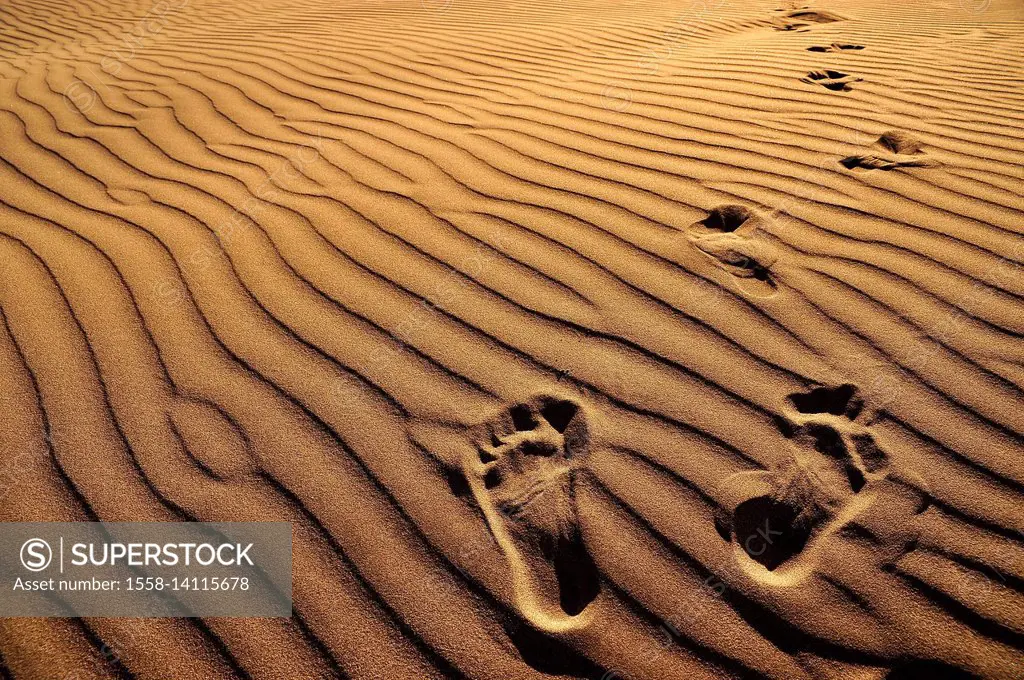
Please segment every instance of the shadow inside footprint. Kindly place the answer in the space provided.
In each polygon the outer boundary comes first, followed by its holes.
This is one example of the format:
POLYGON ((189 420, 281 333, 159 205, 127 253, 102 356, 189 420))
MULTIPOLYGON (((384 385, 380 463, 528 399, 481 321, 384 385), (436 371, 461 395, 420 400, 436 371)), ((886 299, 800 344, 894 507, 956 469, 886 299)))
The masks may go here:
POLYGON ((838 416, 845 415, 854 420, 863 409, 863 401, 857 394, 857 387, 851 384, 844 384, 834 387, 816 387, 806 392, 790 394, 787 399, 800 414, 822 414, 827 413, 838 416))
POLYGON ((597 665, 563 642, 529 627, 510 623, 504 627, 510 640, 520 653, 524 662, 540 673, 555 676, 566 676, 574 678, 600 678, 602 671, 597 665))
POLYGON ((559 434, 564 434, 578 412, 578 407, 573 403, 569 401, 557 400, 553 400, 543 403, 540 410, 542 416, 559 434))
POLYGON ((912 158, 900 159, 888 158, 870 154, 850 156, 839 162, 847 169, 879 170, 888 171, 901 168, 918 167, 931 167, 935 164, 923 158, 919 159, 912 158))
POLYGON ((600 586, 597 568, 578 536, 571 541, 562 538, 550 557, 554 567, 559 588, 559 602, 563 612, 571 616, 579 615, 597 597, 600 586))
POLYGON ((740 504, 734 512, 733 530, 737 541, 748 555, 767 569, 772 571, 801 552, 805 546, 810 536, 810 527, 801 525, 799 512, 792 506, 768 497, 757 497, 740 504))
POLYGON ((816 46, 808 47, 807 51, 826 53, 853 50, 853 51, 865 49, 864 46, 852 44, 846 44, 832 43, 831 45, 825 46, 816 46))
POLYGON ((599 574, 585 546, 580 532, 575 502, 576 468, 588 451, 589 434, 586 420, 578 404, 566 399, 540 396, 525 403, 515 405, 475 431, 476 459, 464 461, 464 471, 475 499, 483 511, 492 532, 512 566, 517 603, 520 612, 539 630, 558 628, 566 617, 578 617, 598 595, 600 590, 599 574))
POLYGON ((734 232, 750 220, 753 214, 747 207, 740 205, 728 204, 713 208, 709 213, 708 217, 698 223, 707 230, 720 233, 734 232))
POLYGON ((901 663, 890 671, 884 680, 978 680, 977 676, 960 669, 938 661, 913 660, 901 663))
POLYGON ((820 85, 832 91, 848 91, 852 90, 850 83, 859 82, 863 79, 837 71, 828 70, 809 72, 801 81, 820 85))

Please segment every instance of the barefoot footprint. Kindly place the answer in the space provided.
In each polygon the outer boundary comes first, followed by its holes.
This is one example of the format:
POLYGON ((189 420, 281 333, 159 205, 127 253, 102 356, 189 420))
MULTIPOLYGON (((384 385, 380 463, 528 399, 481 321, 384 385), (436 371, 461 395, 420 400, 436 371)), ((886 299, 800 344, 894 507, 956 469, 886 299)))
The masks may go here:
MULTIPOLYGON (((738 559, 748 572, 763 579, 769 571, 774 582, 791 584, 803 580, 813 571, 817 557, 829 536, 842 530, 881 498, 897 504, 896 496, 883 488, 883 482, 893 476, 888 454, 878 446, 869 426, 861 422, 866 419, 864 405, 853 385, 846 384, 835 387, 821 387, 789 396, 790 416, 780 422, 780 429, 796 445, 788 458, 772 470, 738 473, 725 480, 721 491, 725 502, 717 525, 724 539, 734 542, 738 559)), ((924 498, 916 497, 910 502, 912 512, 921 513, 925 508, 924 498)), ((898 527, 889 530, 892 540, 896 540, 898 527)), ((917 479, 909 488, 923 488, 917 479)), ((904 531, 904 543, 910 540, 904 531)))
POLYGON ((865 49, 864 46, 852 44, 847 44, 833 43, 827 46, 812 46, 807 48, 807 51, 826 53, 831 52, 838 52, 852 50, 861 50, 865 49))
POLYGON ((862 82, 862 78, 851 76, 842 72, 833 70, 811 71, 800 81, 807 83, 820 85, 830 90, 844 92, 852 90, 851 83, 858 82, 862 82))
POLYGON ((744 206, 738 205, 722 205, 711 210, 707 218, 689 227, 687 235, 691 242, 706 255, 716 261, 727 271, 737 277, 738 287, 746 294, 757 297, 769 297, 777 291, 777 285, 770 270, 779 258, 775 248, 765 240, 756 237, 764 218, 744 206))
POLYGON ((807 29, 814 24, 825 24, 844 20, 844 17, 830 12, 814 10, 808 7, 790 9, 783 9, 777 10, 778 14, 773 20, 776 30, 790 31, 807 29))
POLYGON ((523 617, 537 629, 551 633, 565 633, 585 625, 587 607, 597 596, 600 586, 597 570, 583 544, 575 506, 576 474, 588 451, 588 426, 580 406, 571 401, 543 395, 512 407, 474 430, 475 452, 463 460, 463 470, 473 495, 511 568, 516 605, 523 617))
POLYGON ((848 157, 839 162, 848 169, 879 170, 891 170, 907 167, 932 167, 939 164, 923 151, 922 143, 911 135, 901 131, 887 131, 881 135, 874 145, 872 152, 848 157))

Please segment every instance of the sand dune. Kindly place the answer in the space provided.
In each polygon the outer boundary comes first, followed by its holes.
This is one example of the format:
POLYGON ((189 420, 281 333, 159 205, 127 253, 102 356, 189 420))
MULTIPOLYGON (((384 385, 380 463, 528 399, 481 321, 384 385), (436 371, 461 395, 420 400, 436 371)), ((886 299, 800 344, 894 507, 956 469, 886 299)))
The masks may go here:
POLYGON ((0 672, 10 678, 687 678, 1024 678, 1024 8, 1019 0, 819 0, 808 6, 771 1, 457 0, 124 0, 8 0, 0 5, 0 515, 5 520, 293 521, 295 615, 289 619, 0 619, 0 672))

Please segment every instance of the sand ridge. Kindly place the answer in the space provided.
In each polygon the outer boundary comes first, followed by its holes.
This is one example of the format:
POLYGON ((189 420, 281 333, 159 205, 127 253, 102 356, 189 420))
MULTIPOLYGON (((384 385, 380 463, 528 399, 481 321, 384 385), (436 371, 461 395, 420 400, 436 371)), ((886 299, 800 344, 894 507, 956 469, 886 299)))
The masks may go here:
POLYGON ((1018 0, 748 2, 702 1, 282 0, 7 0, 0 7, 0 507, 3 520, 283 520, 295 523, 294 617, 287 620, 0 620, 0 675, 16 678, 734 678, 1019 678, 1024 671, 1024 112, 1024 9, 1018 0))

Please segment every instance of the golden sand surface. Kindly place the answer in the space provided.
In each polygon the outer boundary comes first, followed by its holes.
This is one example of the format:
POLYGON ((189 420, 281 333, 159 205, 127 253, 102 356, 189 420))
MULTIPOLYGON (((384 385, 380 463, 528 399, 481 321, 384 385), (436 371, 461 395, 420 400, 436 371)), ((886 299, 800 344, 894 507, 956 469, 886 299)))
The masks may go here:
POLYGON ((1024 4, 1019 0, 815 0, 809 6, 776 0, 0 0, 0 520, 292 521, 294 529, 294 616, 290 619, 0 619, 0 678, 279 679, 920 680, 1024 679, 1024 4))

